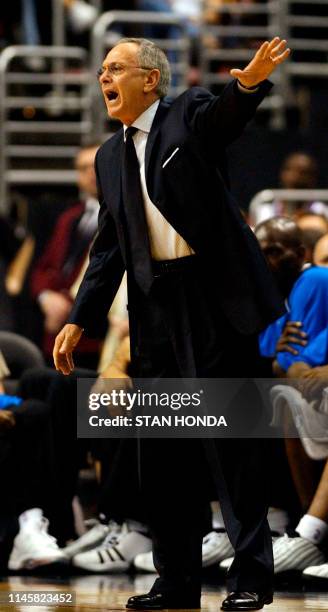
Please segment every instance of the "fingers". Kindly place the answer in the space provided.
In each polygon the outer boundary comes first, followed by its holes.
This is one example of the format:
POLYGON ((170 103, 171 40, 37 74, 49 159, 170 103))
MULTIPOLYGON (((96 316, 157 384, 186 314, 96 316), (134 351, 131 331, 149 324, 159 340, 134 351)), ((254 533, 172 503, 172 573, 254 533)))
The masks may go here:
POLYGON ((269 46, 269 42, 267 41, 263 43, 257 52, 256 55, 259 59, 264 59, 266 56, 267 50, 269 46))
POLYGON ((73 371, 75 366, 74 365, 73 356, 72 352, 68 352, 66 355, 67 360, 70 370, 73 371))
POLYGON ((270 55, 271 59, 277 56, 283 52, 284 51, 287 44, 287 41, 285 40, 281 40, 277 45, 273 47, 274 48, 270 51, 270 55))
POLYGON ((280 43, 280 37, 276 36, 278 37, 275 37, 269 42, 267 47, 265 51, 264 58, 265 59, 271 56, 273 51, 280 43))
POLYGON ((285 341, 288 343, 294 344, 298 344, 304 346, 308 345, 307 344, 307 341, 297 336, 288 335, 287 337, 286 335, 285 341))
POLYGON ((298 355, 299 353, 299 351, 298 351, 294 348, 288 345, 287 345, 284 347, 284 351, 288 352, 294 355, 298 355))
POLYGON ((289 56, 291 52, 291 51, 288 47, 283 53, 276 57, 272 58, 273 63, 274 65, 278 65, 285 61, 289 56))
POLYGON ((56 338, 53 353, 53 357, 56 370, 61 372, 66 375, 70 374, 73 370, 74 366, 72 354, 72 348, 64 330, 61 331, 56 338))
POLYGON ((256 55, 258 59, 271 59, 274 64, 277 65, 285 61, 290 54, 290 49, 285 49, 287 42, 286 40, 282 40, 277 36, 272 39, 271 41, 267 41, 262 44, 256 55))

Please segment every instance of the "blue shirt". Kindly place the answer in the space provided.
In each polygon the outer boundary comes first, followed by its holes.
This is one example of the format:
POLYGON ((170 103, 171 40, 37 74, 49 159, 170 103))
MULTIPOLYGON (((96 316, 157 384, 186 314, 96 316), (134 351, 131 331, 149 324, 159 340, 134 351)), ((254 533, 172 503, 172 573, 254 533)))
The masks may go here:
POLYGON ((261 354, 266 357, 275 357, 275 347, 287 321, 299 321, 303 323, 302 330, 307 333, 307 345, 303 347, 297 344, 291 344, 298 352, 297 356, 285 351, 277 353, 276 358, 281 368, 286 371, 295 362, 303 361, 312 367, 328 363, 328 269, 323 267, 310 267, 303 272, 295 283, 288 299, 288 312, 273 323, 260 335, 259 344, 261 354))
POLYGON ((0 409, 6 409, 10 406, 14 405, 17 406, 21 404, 22 400, 22 399, 16 396, 13 396, 4 394, 0 394, 0 409))

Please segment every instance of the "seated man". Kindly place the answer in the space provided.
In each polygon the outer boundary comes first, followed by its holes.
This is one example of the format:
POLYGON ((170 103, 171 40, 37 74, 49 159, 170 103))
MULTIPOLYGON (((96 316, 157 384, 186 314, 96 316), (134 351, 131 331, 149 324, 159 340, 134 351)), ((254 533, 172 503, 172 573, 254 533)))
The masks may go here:
MULTIPOLYGON (((259 339, 261 354, 265 357, 272 359, 273 373, 280 378, 291 374, 295 378, 297 374, 328 361, 328 344, 324 340, 328 323, 328 269, 304 266, 305 251, 302 241, 301 233, 295 222, 286 217, 275 217, 258 225, 255 232, 280 290, 287 302, 288 312, 273 323, 261 334, 259 339)), ((285 438, 286 451, 294 481, 303 509, 306 513, 301 519, 293 533, 276 539, 273 545, 275 574, 288 570, 303 571, 307 566, 323 562, 324 556, 318 545, 324 540, 327 526, 323 518, 326 509, 322 506, 319 514, 313 514, 313 507, 316 482, 313 471, 307 470, 309 461, 299 439, 285 438)), ((226 568, 230 565, 228 560, 221 565, 226 568)))
MULTIPOLYGON (((294 378, 313 367, 326 363, 328 359, 327 344, 323 338, 328 325, 328 269, 312 267, 303 268, 304 260, 304 250, 300 232, 293 220, 283 217, 277 217, 260 224, 256 229, 256 235, 283 295, 288 301, 288 313, 269 326, 260 336, 260 349, 264 356, 273 358, 273 371, 278 377, 290 376, 294 378), (286 324, 285 338, 289 339, 289 349, 282 345, 280 337, 286 324)), ((304 493, 306 474, 302 469, 302 477, 296 478, 300 466, 306 464, 299 440, 286 439, 286 447, 294 476, 304 508, 310 508, 297 526, 295 532, 299 537, 286 537, 276 540, 273 547, 275 563, 275 573, 291 569, 303 571, 310 563, 323 561, 323 555, 317 545, 324 539, 327 525, 321 518, 311 514, 312 506, 304 493)), ((313 473, 308 478, 313 484, 313 473)))

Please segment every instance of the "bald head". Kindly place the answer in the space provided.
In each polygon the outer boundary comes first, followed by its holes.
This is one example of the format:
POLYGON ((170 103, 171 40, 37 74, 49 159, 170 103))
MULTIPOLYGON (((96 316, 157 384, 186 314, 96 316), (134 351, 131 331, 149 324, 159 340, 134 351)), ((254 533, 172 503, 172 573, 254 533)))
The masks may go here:
POLYGON ((294 221, 287 217, 275 217, 258 225, 255 229, 255 233, 268 264, 275 278, 279 288, 283 296, 287 297, 294 283, 301 272, 304 261, 305 251, 302 241, 302 235, 300 230, 294 221))
POLYGON ((260 243, 267 242, 278 242, 283 246, 296 249, 302 246, 302 237, 300 229, 292 219, 280 216, 272 218, 261 223, 255 228, 255 234, 260 243))

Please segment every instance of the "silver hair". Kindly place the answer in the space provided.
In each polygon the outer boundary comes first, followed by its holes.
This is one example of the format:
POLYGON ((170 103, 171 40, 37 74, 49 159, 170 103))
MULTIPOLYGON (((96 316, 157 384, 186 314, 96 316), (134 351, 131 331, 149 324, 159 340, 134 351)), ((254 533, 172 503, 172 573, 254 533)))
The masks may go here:
POLYGON ((138 59, 141 67, 149 69, 158 69, 160 73, 160 77, 156 92, 160 98, 165 97, 168 93, 171 80, 171 72, 168 60, 165 54, 161 48, 151 41, 143 38, 121 38, 115 45, 115 47, 121 44, 129 43, 133 43, 139 46, 138 59))

